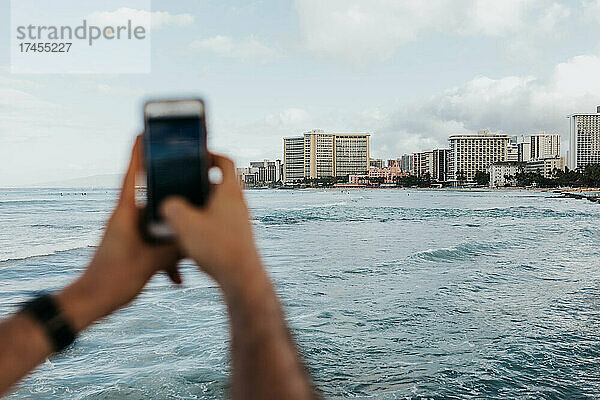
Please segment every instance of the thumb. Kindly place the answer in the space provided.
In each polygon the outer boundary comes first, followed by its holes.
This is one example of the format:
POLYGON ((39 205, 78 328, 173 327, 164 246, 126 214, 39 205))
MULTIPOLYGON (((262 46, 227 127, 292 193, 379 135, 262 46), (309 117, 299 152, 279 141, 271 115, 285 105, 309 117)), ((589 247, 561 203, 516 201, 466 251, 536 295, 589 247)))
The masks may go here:
POLYGON ((170 228, 173 230, 180 241, 185 242, 191 237, 193 237, 201 224, 199 223, 204 217, 200 211, 198 210, 185 199, 177 197, 172 197, 163 201, 161 205, 161 212, 170 228))

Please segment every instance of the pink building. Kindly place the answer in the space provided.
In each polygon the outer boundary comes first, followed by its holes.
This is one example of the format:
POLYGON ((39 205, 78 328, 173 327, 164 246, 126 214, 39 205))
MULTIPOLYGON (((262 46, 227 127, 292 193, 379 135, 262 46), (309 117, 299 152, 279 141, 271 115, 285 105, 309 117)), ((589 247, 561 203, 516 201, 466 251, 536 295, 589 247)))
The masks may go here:
POLYGON ((387 184, 393 184, 397 182, 397 178, 408 175, 402 171, 397 161, 390 167, 380 168, 370 168, 368 175, 349 175, 349 183, 354 184, 369 184, 378 180, 383 179, 382 183, 387 184))

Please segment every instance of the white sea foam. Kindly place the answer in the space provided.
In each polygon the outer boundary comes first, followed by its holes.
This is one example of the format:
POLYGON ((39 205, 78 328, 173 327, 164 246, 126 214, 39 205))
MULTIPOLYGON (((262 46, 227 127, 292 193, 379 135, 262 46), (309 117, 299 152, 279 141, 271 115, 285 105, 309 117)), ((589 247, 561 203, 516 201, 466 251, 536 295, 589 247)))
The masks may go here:
POLYGON ((92 247, 97 244, 97 240, 93 239, 81 240, 83 239, 75 239, 57 243, 30 245, 13 249, 5 250, 0 255, 0 262, 4 262, 14 260, 21 260, 34 257, 47 256, 66 251, 80 249, 88 247, 92 247))

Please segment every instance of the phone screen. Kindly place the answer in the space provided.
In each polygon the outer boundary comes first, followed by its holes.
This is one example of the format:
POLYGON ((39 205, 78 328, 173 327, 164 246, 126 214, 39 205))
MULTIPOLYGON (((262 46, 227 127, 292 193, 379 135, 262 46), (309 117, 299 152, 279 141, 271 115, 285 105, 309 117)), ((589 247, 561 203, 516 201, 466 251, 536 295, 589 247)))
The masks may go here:
POLYGON ((166 198, 173 195, 184 197, 193 204, 202 205, 206 197, 205 189, 207 185, 206 179, 205 140, 206 134, 204 121, 198 116, 194 117, 170 117, 148 118, 146 126, 146 164, 148 183, 148 211, 150 219, 155 222, 161 220, 159 209, 161 202, 166 198))

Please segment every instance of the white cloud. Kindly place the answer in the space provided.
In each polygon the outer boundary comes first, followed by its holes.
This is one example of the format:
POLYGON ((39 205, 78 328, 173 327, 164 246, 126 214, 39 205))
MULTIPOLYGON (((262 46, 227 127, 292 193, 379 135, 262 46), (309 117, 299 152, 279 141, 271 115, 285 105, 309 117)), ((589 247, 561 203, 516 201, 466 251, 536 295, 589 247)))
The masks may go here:
POLYGON ((196 51, 206 51, 211 52, 219 56, 231 58, 236 58, 244 60, 259 61, 267 61, 277 57, 277 52, 259 41, 253 36, 248 37, 240 40, 235 40, 227 36, 218 35, 213 37, 205 39, 192 41, 189 46, 190 49, 196 51))
POLYGON ((0 143, 9 143, 26 141, 32 138, 44 136, 49 136, 54 128, 61 125, 56 115, 65 115, 66 113, 64 108, 42 100, 22 90, 14 88, 0 88, 0 143))
POLYGON ((169 12, 159 11, 150 12, 148 11, 123 7, 113 11, 98 11, 91 14, 86 17, 89 23, 104 26, 127 25, 128 20, 143 26, 150 26, 155 30, 173 26, 188 26, 194 24, 194 17, 190 14, 170 14, 169 12))
POLYGON ((289 108, 275 114, 270 114, 265 118, 265 122, 270 125, 277 126, 286 126, 292 124, 304 123, 309 120, 309 114, 305 110, 297 108, 289 108))
POLYGON ((600 66, 600 55, 581 55, 573 58, 556 66, 548 77, 516 76, 509 76, 497 79, 484 76, 478 76, 462 85, 448 89, 419 104, 415 104, 399 110, 387 117, 388 124, 373 136, 374 149, 383 149, 393 156, 397 153, 417 151, 439 146, 447 147, 447 137, 454 133, 474 132, 483 129, 511 134, 519 134, 535 132, 540 130, 561 133, 563 141, 563 153, 566 149, 569 131, 566 116, 575 112, 594 112, 600 103, 600 82, 597 77, 600 66))
POLYGON ((229 122, 232 118, 226 116, 216 119, 210 117, 211 124, 210 147, 217 152, 221 152, 234 158, 240 166, 246 165, 249 161, 282 158, 282 138, 287 136, 300 135, 306 131, 323 127, 322 122, 303 109, 293 107, 289 107, 269 114, 250 123, 240 125, 229 122), (240 138, 247 138, 241 141, 240 138))
POLYGON ((305 45, 308 50, 322 55, 341 58, 360 64, 387 59, 402 45, 417 40, 419 36, 428 32, 436 32, 457 35, 481 35, 503 37, 553 31, 563 19, 569 15, 569 9, 563 5, 545 0, 432 0, 424 1, 402 0, 294 0, 299 17, 301 31, 305 45))

